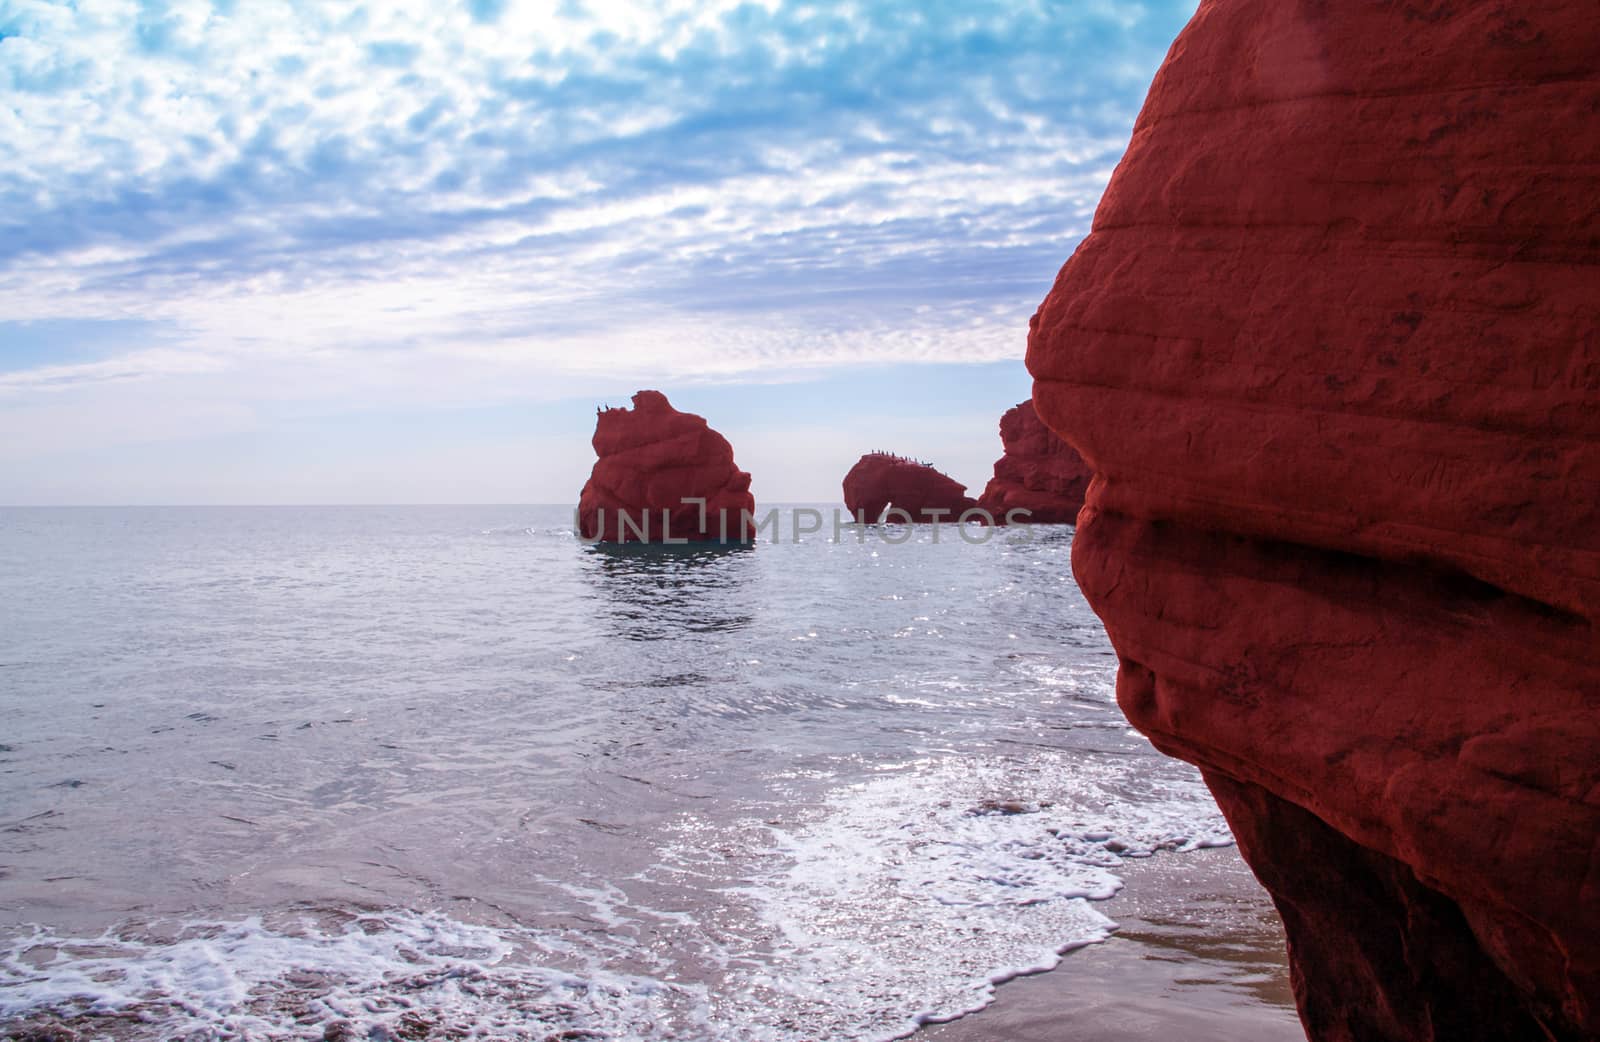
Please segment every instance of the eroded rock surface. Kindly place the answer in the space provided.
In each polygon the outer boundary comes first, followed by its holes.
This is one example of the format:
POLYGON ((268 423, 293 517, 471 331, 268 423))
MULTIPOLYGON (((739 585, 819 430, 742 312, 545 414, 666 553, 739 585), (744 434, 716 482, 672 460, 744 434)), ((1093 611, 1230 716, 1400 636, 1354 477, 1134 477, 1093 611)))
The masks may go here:
POLYGON ((1080 455, 1038 418, 1031 398, 1006 412, 999 423, 1005 454, 995 463, 994 474, 978 503, 997 523, 1073 524, 1082 505, 1093 473, 1080 455))
POLYGON ((644 390, 632 396, 633 407, 601 410, 592 443, 598 459, 581 494, 578 515, 580 533, 584 539, 610 542, 739 541, 753 540, 754 500, 750 490, 751 476, 735 465, 731 444, 700 416, 676 411, 660 391, 644 390))
POLYGON ((895 512, 885 520, 930 522, 959 520, 964 513, 977 507, 977 502, 966 495, 966 487, 928 464, 889 453, 873 452, 860 458, 843 479, 843 497, 849 514, 870 523, 877 522, 891 507, 895 512))
POLYGON ((1315 1041, 1568 1039, 1600 1038, 1600 20, 1592 3, 1206 1, 1168 56, 1087 239, 1064 268, 1033 323, 1028 355, 1040 417, 1080 449, 1096 473, 1074 543, 1074 570, 1122 656, 1118 697, 1129 718, 1163 749, 1201 765, 1247 857, 1284 913, 1302 1016, 1315 1041))

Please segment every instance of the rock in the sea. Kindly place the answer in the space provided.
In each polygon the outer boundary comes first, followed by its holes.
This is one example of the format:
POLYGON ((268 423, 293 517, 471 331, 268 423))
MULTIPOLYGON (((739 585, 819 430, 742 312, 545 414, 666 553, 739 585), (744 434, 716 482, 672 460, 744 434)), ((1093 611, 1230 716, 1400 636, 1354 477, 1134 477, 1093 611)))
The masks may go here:
POLYGON ((993 476, 979 500, 979 506, 998 523, 1073 524, 1083 503, 1093 471, 1079 454, 1039 419, 1031 399, 1006 411, 999 424, 1005 454, 995 463, 993 476))
POLYGON ((922 522, 957 521, 965 513, 978 507, 976 501, 966 495, 966 487, 928 464, 885 452, 873 452, 861 457, 843 479, 843 498, 850 515, 871 524, 880 520, 922 522), (894 511, 887 517, 883 517, 886 510, 894 511))
POLYGON ((613 542, 745 542, 754 538, 754 499, 750 491, 751 475, 735 466, 731 444, 700 416, 676 411, 660 391, 644 390, 632 396, 633 408, 610 408, 600 411, 592 443, 598 459, 582 491, 578 511, 578 531, 585 540, 613 542))
POLYGON ((1117 695, 1129 718, 1163 749, 1201 766, 1248 859, 1284 914, 1302 1017, 1314 1041, 1600 1039, 1600 18, 1589 0, 1331 3, 1320 0, 1204 0, 1160 72, 1093 225, 1034 319, 1028 352, 1040 417, 1082 450, 1096 470, 1074 544, 1074 570, 1122 657, 1117 695))

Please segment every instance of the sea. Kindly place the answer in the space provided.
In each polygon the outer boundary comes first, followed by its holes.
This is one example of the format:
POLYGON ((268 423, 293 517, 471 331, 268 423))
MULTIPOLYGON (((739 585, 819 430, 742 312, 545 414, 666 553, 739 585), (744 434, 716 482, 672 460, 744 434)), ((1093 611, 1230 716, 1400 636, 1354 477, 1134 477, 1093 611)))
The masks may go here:
POLYGON ((832 505, 805 509, 784 507, 754 545, 730 548, 589 546, 574 536, 571 507, 0 508, 0 1033, 72 1031, 78 1039, 450 1039, 768 1042, 893 1040, 986 1006, 1000 981, 1054 967, 1066 952, 1107 939, 1116 926, 1101 910, 1131 862, 1232 842, 1199 776, 1131 731, 1114 703, 1115 652, 1070 575, 1071 527, 836 525, 832 505))

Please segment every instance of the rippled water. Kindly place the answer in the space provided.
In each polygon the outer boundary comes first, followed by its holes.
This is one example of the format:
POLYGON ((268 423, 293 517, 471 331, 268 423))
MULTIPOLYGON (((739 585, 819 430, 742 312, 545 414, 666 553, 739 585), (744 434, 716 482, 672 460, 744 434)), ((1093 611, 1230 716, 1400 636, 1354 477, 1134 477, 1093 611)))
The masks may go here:
POLYGON ((0 1021, 62 1018, 104 1037, 756 1039, 884 1040, 985 1004, 996 979, 1052 964, 1061 950, 1104 937, 1109 924, 1090 901, 1115 892, 1121 858, 1226 841, 1225 828, 1196 776, 1131 733, 1113 705, 1114 654, 1069 576, 1070 528, 1020 530, 971 545, 951 526, 913 528, 903 544, 857 528, 721 551, 606 550, 577 543, 567 510, 535 507, 0 510, 0 1021))

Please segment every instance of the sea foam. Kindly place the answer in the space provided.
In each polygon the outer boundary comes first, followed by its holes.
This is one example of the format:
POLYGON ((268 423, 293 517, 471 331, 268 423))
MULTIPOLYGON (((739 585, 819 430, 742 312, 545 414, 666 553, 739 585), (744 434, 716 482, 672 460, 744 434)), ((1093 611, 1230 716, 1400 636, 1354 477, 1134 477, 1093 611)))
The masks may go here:
POLYGON ((1148 763, 1041 753, 1019 758, 924 757, 831 790, 787 819, 709 822, 686 814, 670 828, 651 869, 638 879, 566 884, 591 909, 590 926, 537 929, 509 922, 465 922, 438 911, 299 908, 264 920, 126 923, 97 937, 64 937, 42 929, 14 939, 0 959, 0 1013, 8 1022, 64 1017, 88 1037, 293 1039, 311 1037, 526 1039, 561 1037, 641 1042, 681 1038, 789 1042, 821 1037, 848 1042, 901 1038, 923 1023, 953 1019, 989 1004, 996 983, 1055 966, 1064 952, 1108 937, 1116 925, 1093 905, 1118 892, 1123 858, 1228 843, 1228 833, 1196 777, 1179 768, 1150 772, 1148 763), (693 896, 692 907, 656 908, 642 895, 650 891, 693 896))

